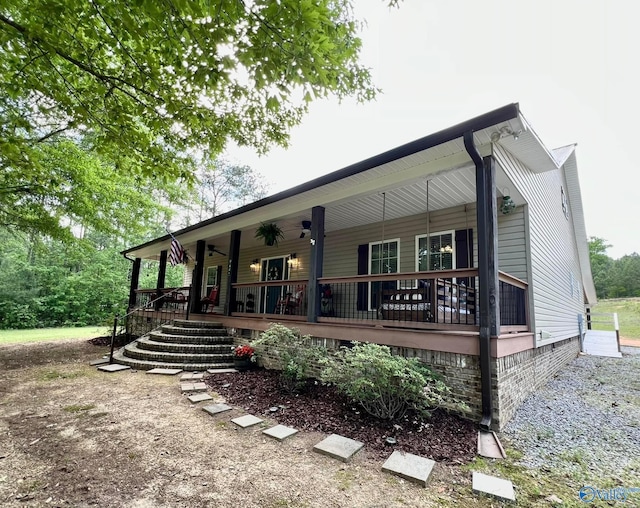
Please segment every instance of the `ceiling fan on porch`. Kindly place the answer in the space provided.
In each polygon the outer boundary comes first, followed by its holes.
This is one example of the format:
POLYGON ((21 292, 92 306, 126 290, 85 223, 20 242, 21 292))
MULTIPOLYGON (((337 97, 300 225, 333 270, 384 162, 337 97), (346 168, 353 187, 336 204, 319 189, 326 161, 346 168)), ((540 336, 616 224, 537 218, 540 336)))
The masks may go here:
POLYGON ((306 220, 302 220, 302 228, 301 233, 299 238, 305 238, 305 235, 311 233, 311 221, 306 220))

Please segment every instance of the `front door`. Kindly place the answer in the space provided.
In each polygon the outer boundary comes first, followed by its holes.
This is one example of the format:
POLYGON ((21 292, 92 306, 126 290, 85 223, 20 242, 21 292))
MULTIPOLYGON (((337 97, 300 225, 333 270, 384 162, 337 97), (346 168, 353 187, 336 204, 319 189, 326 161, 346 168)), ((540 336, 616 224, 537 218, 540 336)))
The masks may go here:
MULTIPOLYGON (((266 258, 262 260, 261 281, 276 281, 288 279, 288 265, 285 257, 275 257, 273 258, 266 258)), ((261 308, 261 312, 272 314, 276 313, 276 309, 278 302, 285 292, 285 286, 268 286, 262 289, 261 308)))

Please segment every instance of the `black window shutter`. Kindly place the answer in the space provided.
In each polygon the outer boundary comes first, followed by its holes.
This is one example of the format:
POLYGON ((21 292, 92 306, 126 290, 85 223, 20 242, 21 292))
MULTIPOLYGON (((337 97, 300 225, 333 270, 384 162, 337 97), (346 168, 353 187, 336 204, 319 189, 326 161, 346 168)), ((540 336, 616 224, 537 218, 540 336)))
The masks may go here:
POLYGON ((216 282, 218 287, 218 291, 216 296, 216 300, 213 305, 219 305, 220 293, 221 287, 222 267, 221 265, 218 265, 217 268, 216 282))
MULTIPOLYGON (((358 275, 366 275, 369 271, 368 266, 369 244, 363 244, 358 246, 358 275)), ((362 283, 358 283, 357 294, 357 311, 368 311, 368 284, 364 282, 362 283)))
MULTIPOLYGON (((473 230, 471 229, 455 230, 456 260, 456 268, 471 268, 473 265, 473 230)), ((463 283, 467 286, 469 283, 469 278, 462 278, 457 280, 458 283, 463 283)))

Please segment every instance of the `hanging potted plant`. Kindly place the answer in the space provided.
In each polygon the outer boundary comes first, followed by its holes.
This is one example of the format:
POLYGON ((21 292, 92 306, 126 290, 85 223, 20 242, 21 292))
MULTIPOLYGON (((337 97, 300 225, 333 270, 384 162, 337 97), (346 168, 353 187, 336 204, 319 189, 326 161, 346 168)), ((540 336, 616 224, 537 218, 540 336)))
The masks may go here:
POLYGON ((279 240, 283 240, 284 236, 283 232, 277 224, 273 223, 261 223, 256 231, 255 238, 264 239, 265 245, 270 246, 277 245, 279 240))

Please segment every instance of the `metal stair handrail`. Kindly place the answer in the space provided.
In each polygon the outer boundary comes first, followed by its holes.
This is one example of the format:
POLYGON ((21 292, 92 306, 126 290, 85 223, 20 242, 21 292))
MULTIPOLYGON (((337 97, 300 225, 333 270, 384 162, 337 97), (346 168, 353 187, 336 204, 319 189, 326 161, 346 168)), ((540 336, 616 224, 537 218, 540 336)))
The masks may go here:
MULTIPOLYGON (((109 361, 109 365, 113 363, 113 357, 115 341, 115 338, 118 334, 118 325, 120 322, 120 330, 126 329, 127 320, 136 313, 150 309, 154 309, 157 303, 166 298, 167 294, 161 294, 159 297, 147 302, 142 306, 133 309, 123 316, 115 315, 111 338, 109 361)), ((172 320, 176 317, 174 311, 171 314, 172 317, 166 321, 159 324, 154 329, 163 325, 172 320)), ((185 319, 189 319, 189 310, 190 304, 187 300, 185 315, 185 319)), ((159 310, 160 314, 162 314, 163 310, 159 310)))

